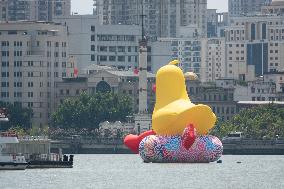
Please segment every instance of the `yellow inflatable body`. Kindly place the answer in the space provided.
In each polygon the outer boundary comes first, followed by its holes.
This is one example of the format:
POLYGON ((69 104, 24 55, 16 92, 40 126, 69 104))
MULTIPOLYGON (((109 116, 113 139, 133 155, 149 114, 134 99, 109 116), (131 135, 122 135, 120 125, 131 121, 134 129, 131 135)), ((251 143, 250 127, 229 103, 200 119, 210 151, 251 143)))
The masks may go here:
POLYGON ((214 125, 216 121, 216 117, 209 106, 203 105, 196 105, 191 102, 188 96, 186 89, 185 81, 185 77, 181 69, 175 65, 179 62, 177 61, 171 61, 168 65, 164 66, 158 70, 156 77, 156 103, 154 111, 152 117, 152 127, 155 132, 159 135, 170 136, 178 135, 182 135, 185 128, 190 124, 194 124, 196 130, 199 135, 206 135, 209 131, 214 125))

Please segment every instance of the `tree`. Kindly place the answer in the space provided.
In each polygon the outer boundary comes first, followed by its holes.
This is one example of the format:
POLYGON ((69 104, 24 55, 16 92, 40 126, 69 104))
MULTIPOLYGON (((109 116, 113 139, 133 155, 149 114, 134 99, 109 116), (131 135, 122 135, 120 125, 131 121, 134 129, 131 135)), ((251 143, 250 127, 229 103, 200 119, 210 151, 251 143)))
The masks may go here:
POLYGON ((90 95, 83 93, 77 98, 69 98, 64 101, 52 115, 52 120, 53 126, 64 128, 98 128, 99 123, 106 121, 126 121, 126 116, 132 115, 132 104, 131 99, 127 96, 117 94, 107 93, 98 93, 94 95, 90 95))
POLYGON ((264 138, 273 139, 276 135, 284 137, 284 108, 280 108, 280 107, 274 104, 265 105, 256 107, 249 109, 245 109, 241 111, 236 115, 229 121, 223 122, 218 122, 216 126, 211 133, 220 137, 224 137, 231 132, 238 131, 242 132, 247 138, 260 139, 264 138))
POLYGON ((8 115, 9 121, 7 122, 1 123, 1 130, 6 130, 10 128, 15 127, 21 128, 26 130, 31 128, 31 120, 33 113, 32 109, 30 108, 25 108, 19 105, 15 105, 8 103, 0 102, 0 107, 5 108, 8 110, 8 115))

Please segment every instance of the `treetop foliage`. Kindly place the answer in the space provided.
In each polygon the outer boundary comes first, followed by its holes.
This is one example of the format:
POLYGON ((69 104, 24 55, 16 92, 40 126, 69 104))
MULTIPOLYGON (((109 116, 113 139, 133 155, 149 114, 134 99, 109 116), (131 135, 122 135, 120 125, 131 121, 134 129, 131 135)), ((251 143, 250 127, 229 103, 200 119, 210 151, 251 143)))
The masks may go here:
POLYGON ((246 138, 259 139, 263 139, 264 137, 268 139, 274 139, 277 135, 280 137, 284 137, 284 108, 280 108, 280 107, 274 104, 267 105, 263 105, 248 109, 244 109, 242 110, 230 120, 225 122, 221 122, 217 123, 216 127, 212 130, 212 134, 216 135, 220 137, 224 137, 231 132, 242 132, 246 138))
POLYGON ((94 95, 89 95, 83 92, 79 97, 75 98, 69 98, 64 101, 52 115, 52 124, 54 127, 67 128, 98 128, 99 123, 106 121, 126 121, 126 116, 132 115, 132 101, 128 96, 124 96, 119 94, 107 93, 98 93, 94 95))

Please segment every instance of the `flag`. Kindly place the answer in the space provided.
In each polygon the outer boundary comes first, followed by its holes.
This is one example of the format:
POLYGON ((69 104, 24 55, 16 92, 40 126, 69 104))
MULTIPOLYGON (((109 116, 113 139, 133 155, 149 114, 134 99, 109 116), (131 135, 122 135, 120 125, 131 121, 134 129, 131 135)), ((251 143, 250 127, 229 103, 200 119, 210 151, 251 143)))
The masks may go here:
POLYGON ((139 73, 139 71, 136 67, 134 70, 134 74, 138 75, 139 73))
POLYGON ((74 77, 78 77, 78 68, 74 68, 74 77))

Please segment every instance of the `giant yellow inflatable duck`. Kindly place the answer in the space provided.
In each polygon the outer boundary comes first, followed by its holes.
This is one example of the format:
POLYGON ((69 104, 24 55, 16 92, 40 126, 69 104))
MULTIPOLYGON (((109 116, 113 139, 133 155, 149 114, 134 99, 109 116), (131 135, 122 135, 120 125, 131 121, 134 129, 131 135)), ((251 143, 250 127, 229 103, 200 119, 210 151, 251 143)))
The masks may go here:
POLYGON ((216 136, 207 135, 209 131, 214 125, 216 118, 210 107, 203 105, 196 105, 191 102, 186 91, 185 78, 191 79, 195 80, 197 76, 193 73, 187 73, 184 75, 181 69, 177 67, 178 61, 172 61, 167 65, 159 69, 159 70, 156 76, 156 103, 152 118, 152 128, 153 130, 145 132, 138 136, 130 134, 125 137, 124 143, 129 149, 135 153, 139 153, 144 162, 154 162, 173 163, 171 162, 188 163, 213 162, 218 160, 221 156, 223 151, 223 147, 221 142, 216 136))
POLYGON ((191 102, 188 96, 186 89, 185 81, 185 77, 181 69, 177 66, 178 62, 177 60, 171 62, 167 65, 159 69, 156 76, 156 103, 154 111, 152 117, 152 129, 159 135, 169 136, 176 135, 181 135, 186 127, 190 124, 194 125, 199 135, 204 135, 208 134, 209 130, 213 127, 216 121, 216 117, 209 106, 203 105, 196 105, 191 102))

